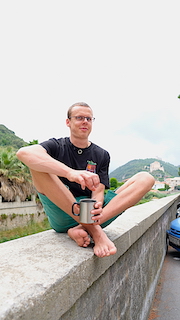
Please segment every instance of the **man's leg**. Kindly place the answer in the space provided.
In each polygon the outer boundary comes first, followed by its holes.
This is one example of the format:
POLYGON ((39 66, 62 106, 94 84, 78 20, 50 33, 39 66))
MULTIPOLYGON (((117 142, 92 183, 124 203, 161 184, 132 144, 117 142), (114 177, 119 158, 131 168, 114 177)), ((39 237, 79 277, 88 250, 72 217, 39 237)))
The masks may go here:
MULTIPOLYGON (((138 174, 133 177, 129 179, 127 183, 117 190, 117 196, 111 200, 109 204, 103 209, 103 218, 101 219, 101 223, 106 221, 122 212, 136 203, 150 190, 154 183, 154 179, 152 176, 145 173, 138 174)), ((32 175, 35 186, 40 193, 44 194, 54 203, 60 208, 68 214, 75 220, 78 221, 78 220, 72 213, 72 205, 75 201, 74 197, 71 193, 55 175, 50 175, 46 173, 42 173, 31 171, 32 175)), ((94 252, 98 257, 102 257, 112 255, 110 254, 115 254, 117 250, 115 246, 112 241, 108 238, 99 225, 89 225, 83 226, 79 225, 79 226, 69 229, 68 233, 71 238, 80 246, 86 247, 90 242, 88 235, 88 233, 91 235, 95 243, 94 252)))
MULTIPOLYGON (((151 190, 151 189, 154 184, 154 178, 149 174, 145 172, 142 172, 135 175, 131 178, 122 186, 116 191, 117 195, 103 208, 103 217, 100 222, 101 224, 125 211, 128 208, 136 204, 147 192, 151 190)), ((101 228, 99 225, 95 226, 91 225, 87 225, 86 230, 92 237, 95 243, 94 252, 97 256, 102 257, 108 256, 116 253, 117 250, 115 246, 112 241, 110 241, 104 232, 100 232, 99 228, 101 228)), ((68 233, 73 240, 73 233, 76 227, 69 229, 68 233)))
POLYGON ((72 205, 76 200, 72 194, 56 175, 45 173, 35 171, 31 170, 31 174, 32 176, 33 182, 38 192, 43 194, 45 195, 54 203, 60 208, 71 216, 74 220, 78 221, 74 215, 72 213, 72 205))
MULTIPOLYGON (((72 213, 72 205, 76 200, 69 190, 64 185, 57 176, 44 173, 37 172, 35 171, 31 171, 32 176, 34 184, 38 192, 43 194, 47 196, 51 201, 68 214, 75 220, 78 221, 78 219, 72 213)), ((89 234, 91 235, 95 243, 94 252, 99 257, 107 256, 116 252, 116 249, 113 243, 106 235, 102 229, 99 225, 87 225, 85 226, 79 225, 75 227, 68 230, 68 234, 79 246, 86 247, 90 244, 89 234)))
POLYGON ((146 172, 140 172, 135 175, 129 179, 126 183, 116 190, 117 196, 112 199, 103 209, 103 217, 101 220, 101 224, 114 217, 131 207, 140 201, 145 194, 149 191, 150 191, 155 182, 154 177, 149 174, 146 172))
MULTIPOLYGON (((151 175, 146 172, 142 172, 137 174, 132 177, 122 186, 116 191, 117 195, 103 208, 103 217, 100 221, 101 224, 125 211, 128 208, 134 205, 141 200, 143 196, 149 191, 150 191, 155 181, 151 175)), ((97 256, 102 257, 111 255, 116 253, 117 250, 114 244, 108 238, 105 233, 99 233, 99 231, 94 228, 95 226, 87 226, 87 230, 90 235, 93 234, 93 239, 95 239, 95 244, 94 251, 97 256)))
MULTIPOLYGON (((67 188, 60 180, 57 176, 45 173, 43 173, 31 170, 31 174, 33 179, 33 182, 38 192, 44 195, 49 199, 57 206, 62 210, 68 214, 75 220, 78 222, 78 218, 72 214, 72 204, 77 201, 76 200, 72 194, 67 188)), ((74 239, 76 241, 79 246, 86 247, 90 244, 90 239, 88 234, 85 230, 81 225, 77 225, 79 226, 72 228, 75 230, 74 239)))

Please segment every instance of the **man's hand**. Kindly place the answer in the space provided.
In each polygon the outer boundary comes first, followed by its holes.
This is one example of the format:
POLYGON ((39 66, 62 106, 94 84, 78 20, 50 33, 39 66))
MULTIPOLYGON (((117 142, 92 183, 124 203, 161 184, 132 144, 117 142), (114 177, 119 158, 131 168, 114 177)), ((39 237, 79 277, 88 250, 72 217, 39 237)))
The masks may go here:
POLYGON ((89 190, 94 191, 95 191, 97 187, 98 187, 100 182, 99 177, 97 174, 84 170, 78 170, 70 169, 68 173, 66 178, 70 181, 73 182, 75 182, 81 185, 81 187, 83 190, 87 187, 89 190))
POLYGON ((102 208, 102 202, 96 202, 94 206, 94 208, 95 209, 91 210, 91 214, 95 216, 92 216, 92 220, 97 221, 93 224, 95 225, 97 225, 101 224, 101 221, 100 221, 103 215, 102 214, 103 209, 102 208))

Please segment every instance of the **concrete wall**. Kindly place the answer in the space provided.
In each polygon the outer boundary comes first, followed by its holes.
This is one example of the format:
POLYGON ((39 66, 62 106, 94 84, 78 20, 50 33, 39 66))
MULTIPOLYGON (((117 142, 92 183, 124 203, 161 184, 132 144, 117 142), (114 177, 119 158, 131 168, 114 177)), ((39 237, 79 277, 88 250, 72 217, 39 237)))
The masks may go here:
POLYGON ((105 228, 105 232, 115 243, 118 249, 117 254, 111 257, 101 258, 94 256, 92 248, 80 248, 65 234, 59 234, 51 230, 5 243, 0 245, 0 283, 0 320, 80 320, 102 320, 106 319, 117 320, 147 320, 159 275, 165 255, 165 246, 166 230, 169 226, 171 220, 175 218, 177 201, 180 201, 180 196, 176 195, 154 201, 129 209, 119 217, 109 226, 105 228))
POLYGON ((2 198, 0 195, 0 231, 13 229, 13 228, 26 226, 30 221, 40 222, 44 220, 46 216, 42 207, 43 206, 38 206, 35 200, 35 196, 33 194, 31 200, 32 201, 29 201, 21 202, 18 196, 16 199, 16 201, 12 202, 2 202, 2 198))

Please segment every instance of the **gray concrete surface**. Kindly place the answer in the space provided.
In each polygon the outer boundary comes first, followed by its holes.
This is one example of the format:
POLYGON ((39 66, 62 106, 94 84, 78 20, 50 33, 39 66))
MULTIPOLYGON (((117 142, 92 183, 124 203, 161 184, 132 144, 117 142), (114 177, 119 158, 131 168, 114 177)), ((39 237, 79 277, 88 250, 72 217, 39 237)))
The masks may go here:
POLYGON ((19 197, 16 197, 16 201, 12 202, 2 202, 2 196, 0 196, 0 232, 6 230, 10 230, 15 228, 20 227, 26 226, 29 222, 33 221, 36 222, 40 222, 44 220, 46 216, 44 212, 44 210, 41 205, 37 205, 34 194, 33 196, 32 194, 31 201, 27 201, 21 202, 19 197))
POLYGON ((169 246, 168 252, 165 258, 162 270, 160 276, 155 296, 150 315, 148 320, 158 319, 159 320, 180 320, 180 253, 173 248, 169 246))
POLYGON ((65 234, 57 234, 52 230, 4 243, 0 245, 0 320, 77 320, 81 319, 92 320, 102 320, 106 319, 117 320, 146 320, 165 254, 165 231, 174 214, 179 195, 165 198, 131 208, 119 217, 110 225, 105 230, 110 239, 115 242, 118 249, 116 255, 105 258, 98 258, 94 256, 92 248, 80 248, 65 234))

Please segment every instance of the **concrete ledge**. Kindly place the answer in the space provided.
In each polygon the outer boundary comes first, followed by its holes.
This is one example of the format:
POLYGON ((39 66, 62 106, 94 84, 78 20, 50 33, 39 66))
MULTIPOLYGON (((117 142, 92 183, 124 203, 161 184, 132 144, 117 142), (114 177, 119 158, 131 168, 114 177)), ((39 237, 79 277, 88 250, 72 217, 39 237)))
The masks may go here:
POLYGON ((47 320, 96 319, 100 320, 108 319, 115 320, 119 319, 146 320, 165 253, 165 232, 171 220, 175 218, 176 203, 180 200, 180 195, 175 195, 138 206, 129 209, 109 226, 105 228, 105 232, 116 244, 118 251, 116 255, 105 258, 98 258, 94 256, 92 248, 80 248, 65 234, 59 234, 51 230, 23 238, 0 244, 0 320, 9 320, 36 320, 40 319, 47 320), (149 261, 147 267, 145 262, 150 255, 154 261, 149 261), (133 282, 137 285, 131 293, 133 282), (140 304, 137 311, 137 298, 140 304), (124 296, 128 293, 131 299, 124 296), (155 269, 150 271, 150 266, 155 269), (125 285, 128 292, 124 291, 125 285), (115 275, 119 278, 115 281, 115 275), (137 278, 141 280, 139 284, 137 278), (137 287, 139 297, 137 297, 137 287), (117 301, 113 301, 115 296, 117 301))
POLYGON ((17 227, 21 227, 26 226, 29 222, 33 221, 36 222, 40 222, 44 220, 46 216, 42 207, 42 205, 37 205, 34 194, 31 197, 31 201, 27 201, 21 202, 19 197, 17 195, 16 200, 17 201, 11 202, 2 202, 2 198, 0 195, 0 231, 9 230, 13 229, 17 227))
POLYGON ((39 210, 39 212, 36 207, 33 211, 33 213, 26 212, 26 210, 22 213, 21 214, 15 213, 1 214, 0 212, 0 234, 1 232, 1 231, 14 229, 14 228, 27 226, 29 223, 34 222, 42 222, 47 217, 44 211, 43 210, 39 210))

